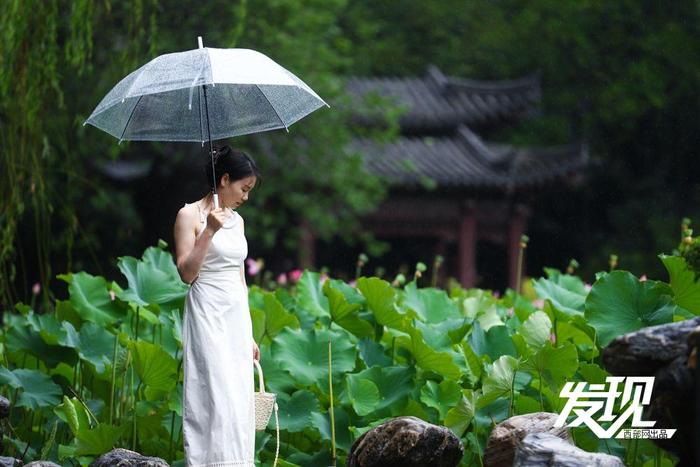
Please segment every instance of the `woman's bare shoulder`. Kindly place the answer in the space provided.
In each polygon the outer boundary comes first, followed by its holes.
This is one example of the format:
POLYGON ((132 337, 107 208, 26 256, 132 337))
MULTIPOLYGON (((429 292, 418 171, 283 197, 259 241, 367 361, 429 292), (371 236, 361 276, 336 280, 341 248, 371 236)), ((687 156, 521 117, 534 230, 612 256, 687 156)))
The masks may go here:
POLYGON ((196 231, 197 222, 199 215, 196 204, 186 204, 181 208, 179 210, 176 216, 175 223, 176 230, 178 227, 187 228, 194 228, 196 231))

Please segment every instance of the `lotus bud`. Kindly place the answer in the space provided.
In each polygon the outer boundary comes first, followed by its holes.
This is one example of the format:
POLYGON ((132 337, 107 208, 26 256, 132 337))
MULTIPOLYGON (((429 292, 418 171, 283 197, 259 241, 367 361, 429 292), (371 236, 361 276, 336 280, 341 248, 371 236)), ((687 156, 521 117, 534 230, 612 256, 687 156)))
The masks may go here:
POLYGON ((293 283, 297 283, 300 279, 302 275, 302 271, 298 269, 295 269, 289 273, 289 277, 290 279, 293 283))
POLYGON ((566 271, 568 275, 569 274, 573 274, 578 267, 579 267, 579 263, 575 259, 571 259, 568 266, 566 271))
POLYGON ((278 275, 276 280, 278 285, 283 286, 287 284, 287 275, 283 273, 282 273, 278 275))
POLYGON ((368 262, 368 258, 366 254, 364 253, 360 253, 358 256, 357 265, 358 267, 362 267, 363 266, 368 262))
POLYGON ((406 280, 405 276, 399 272, 392 283, 393 287, 397 287, 404 284, 406 280))
POLYGON ((32 290, 32 294, 35 295, 35 296, 40 294, 41 290, 41 284, 38 282, 37 282, 33 285, 32 290))
POLYGON ((526 249, 529 242, 529 238, 528 236, 523 234, 524 235, 521 235, 519 246, 522 249, 526 249))
POLYGON ((614 254, 611 254, 609 259, 609 263, 610 269, 611 270, 615 269, 618 265, 618 255, 614 254))

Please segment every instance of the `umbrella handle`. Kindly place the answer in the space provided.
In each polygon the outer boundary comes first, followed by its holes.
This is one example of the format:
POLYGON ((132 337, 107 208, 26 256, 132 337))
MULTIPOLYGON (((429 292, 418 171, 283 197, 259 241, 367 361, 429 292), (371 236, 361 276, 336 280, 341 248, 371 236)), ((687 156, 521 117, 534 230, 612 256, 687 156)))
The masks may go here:
POLYGON ((219 199, 218 194, 214 193, 213 195, 214 207, 216 209, 220 208, 219 207, 219 199))

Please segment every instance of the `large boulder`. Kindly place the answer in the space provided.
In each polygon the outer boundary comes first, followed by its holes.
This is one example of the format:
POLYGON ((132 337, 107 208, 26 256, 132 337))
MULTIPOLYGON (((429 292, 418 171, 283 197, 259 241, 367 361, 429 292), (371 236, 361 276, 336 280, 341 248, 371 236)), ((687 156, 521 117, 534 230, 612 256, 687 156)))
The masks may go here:
POLYGON ((620 376, 655 376, 655 382, 651 401, 645 413, 645 420, 656 421, 655 428, 666 428, 678 430, 671 439, 658 439, 653 442, 679 456, 679 467, 694 467, 698 465, 697 441, 700 437, 699 429, 696 420, 700 410, 700 402, 697 362, 698 348, 700 344, 700 316, 689 320, 646 328, 619 337, 612 341, 604 351, 602 357, 605 368, 613 374, 620 376))
POLYGON ((558 415, 553 413, 539 412, 523 415, 514 416, 498 424, 492 431, 487 443, 483 458, 483 467, 512 467, 514 459, 516 448, 527 435, 533 433, 548 433, 570 442, 571 437, 567 427, 554 427, 558 415))
POLYGON ((458 465, 463 456, 464 451, 460 440, 447 428, 440 426, 433 425, 415 417, 408 416, 395 418, 384 423, 365 433, 354 442, 347 459, 347 467, 454 467, 458 465))
POLYGON ((548 433, 533 433, 526 436, 517 447, 513 467, 624 467, 624 463, 619 458, 607 454, 587 452, 575 446, 566 440, 548 433))
POLYGON ((22 461, 18 459, 10 457, 0 456, 0 467, 19 467, 23 465, 22 461))
POLYGON ((161 458, 153 457, 147 457, 133 451, 121 448, 117 448, 99 457, 90 464, 90 467, 169 467, 169 464, 161 458))
POLYGON ((605 368, 614 375, 623 376, 653 376, 658 370, 667 365, 680 356, 687 358, 689 352, 688 339, 691 332, 700 325, 700 317, 673 323, 649 327, 616 338, 604 349, 602 357, 605 368))

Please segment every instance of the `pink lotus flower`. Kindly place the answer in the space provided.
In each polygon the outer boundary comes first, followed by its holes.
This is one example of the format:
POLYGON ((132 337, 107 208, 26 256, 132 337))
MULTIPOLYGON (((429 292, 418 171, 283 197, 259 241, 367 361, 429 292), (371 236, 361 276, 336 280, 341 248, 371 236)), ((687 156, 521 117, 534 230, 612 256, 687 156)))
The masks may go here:
POLYGON ((356 288, 357 284, 356 279, 355 281, 354 279, 350 281, 349 284, 351 287, 356 288))
POLYGON ((642 275, 639 279, 640 282, 644 282, 648 280, 646 275, 644 275, 646 274, 642 275))
POLYGON ((302 275, 302 271, 298 269, 295 269, 289 273, 289 277, 292 282, 295 283, 299 281, 302 275))
POLYGON ((246 259, 246 264, 248 267, 248 273, 250 276, 254 276, 258 274, 260 271, 261 267, 261 263, 251 258, 246 259))
POLYGON ((278 284, 283 286, 287 284, 287 275, 284 273, 280 273, 282 274, 279 274, 276 280, 278 284))
POLYGON ((552 344, 556 344, 556 336, 553 332, 551 333, 550 334, 549 339, 552 344))
POLYGON ((327 274, 323 273, 320 276, 320 284, 323 285, 328 279, 329 278, 327 274))
POLYGON ((537 308, 538 309, 543 309, 544 307, 545 302, 544 299, 536 299, 532 301, 533 306, 537 308))
POLYGON ((592 285, 587 283, 584 284, 584 289, 588 292, 592 289, 592 285))
POLYGON ((41 291, 41 284, 38 282, 34 284, 32 288, 32 294, 35 295, 39 295, 41 291))

